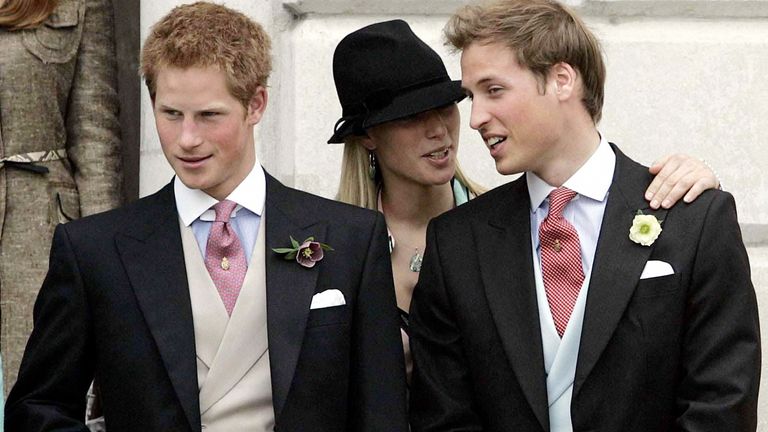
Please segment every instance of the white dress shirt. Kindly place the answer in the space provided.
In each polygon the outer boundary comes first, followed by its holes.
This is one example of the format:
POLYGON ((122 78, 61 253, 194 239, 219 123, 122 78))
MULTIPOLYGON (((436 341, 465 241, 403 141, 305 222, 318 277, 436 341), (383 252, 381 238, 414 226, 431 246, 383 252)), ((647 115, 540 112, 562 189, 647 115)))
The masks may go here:
MULTIPOLYGON (((266 178, 262 167, 257 160, 248 176, 240 183, 226 199, 233 201, 238 204, 230 217, 230 222, 242 244, 247 262, 250 261, 258 233, 262 213, 264 208, 266 193, 266 178)), ((216 214, 212 208, 219 201, 199 189, 191 189, 186 186, 176 177, 174 183, 174 189, 178 214, 185 226, 191 226, 201 252, 201 256, 205 257, 208 236, 216 214)))

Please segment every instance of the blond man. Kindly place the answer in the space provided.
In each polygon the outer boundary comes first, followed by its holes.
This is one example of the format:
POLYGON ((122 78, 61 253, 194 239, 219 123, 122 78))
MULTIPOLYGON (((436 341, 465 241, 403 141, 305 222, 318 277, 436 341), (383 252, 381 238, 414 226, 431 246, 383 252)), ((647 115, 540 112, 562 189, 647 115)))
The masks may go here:
POLYGON ((544 0, 502 0, 482 6, 469 6, 452 17, 445 31, 449 42, 461 51, 462 85, 472 100, 471 126, 481 134, 500 174, 525 173, 520 179, 496 189, 432 221, 428 230, 426 254, 411 306, 411 347, 415 364, 411 397, 413 431, 569 432, 574 431, 755 431, 760 363, 760 342, 756 300, 731 194, 709 190, 693 203, 653 211, 641 198, 651 179, 648 170, 627 157, 595 128, 601 116, 605 70, 598 41, 577 16, 557 2, 544 0))
POLYGON ((253 128, 262 118, 268 102, 267 80, 270 72, 270 40, 261 27, 242 14, 222 6, 204 2, 177 7, 154 26, 142 50, 142 71, 150 94, 161 146, 176 176, 164 189, 130 206, 58 227, 54 237, 49 271, 36 305, 35 327, 6 409, 6 431, 86 430, 82 416, 88 384, 95 376, 100 384, 106 427, 110 432, 163 431, 406 431, 404 370, 384 220, 378 213, 340 204, 285 187, 263 170, 256 157, 253 128))

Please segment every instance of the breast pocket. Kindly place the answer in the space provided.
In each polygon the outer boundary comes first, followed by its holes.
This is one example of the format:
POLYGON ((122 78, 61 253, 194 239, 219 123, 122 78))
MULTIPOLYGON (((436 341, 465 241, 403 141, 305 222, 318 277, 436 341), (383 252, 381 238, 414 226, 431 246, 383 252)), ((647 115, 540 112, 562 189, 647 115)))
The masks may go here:
POLYGON ((23 43, 27 50, 37 57, 44 63, 65 63, 71 60, 77 52, 82 35, 85 10, 84 0, 62 0, 59 5, 42 25, 33 30, 26 30, 22 37, 23 43))
POLYGON ((65 223, 80 217, 80 205, 79 194, 77 188, 73 183, 59 182, 49 182, 49 217, 50 223, 54 226, 60 223, 65 223))
POLYGON ((347 305, 341 305, 339 306, 335 306, 311 310, 308 319, 307 328, 313 328, 334 325, 349 323, 349 309, 347 305))
POLYGON ((641 279, 638 283, 635 293, 635 298, 649 298, 674 294, 679 292, 681 275, 678 273, 654 278, 641 279))

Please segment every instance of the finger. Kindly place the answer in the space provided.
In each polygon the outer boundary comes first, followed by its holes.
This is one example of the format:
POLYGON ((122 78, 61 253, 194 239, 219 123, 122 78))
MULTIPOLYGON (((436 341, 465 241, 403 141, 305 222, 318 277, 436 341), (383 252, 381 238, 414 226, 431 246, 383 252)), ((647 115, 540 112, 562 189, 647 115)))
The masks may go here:
MULTIPOLYGON (((669 169, 664 170, 665 165, 663 165, 656 170, 655 176, 650 184, 646 190, 645 196, 646 200, 651 201, 657 194, 671 172, 669 169)), ((650 173, 654 174, 653 172, 650 173)))
POLYGON ((661 206, 666 209, 670 208, 691 189, 694 184, 696 178, 695 173, 689 172, 670 185, 668 192, 665 196, 660 196, 661 206))
POLYGON ((714 172, 708 166, 704 166, 701 170, 697 171, 693 180, 693 184, 690 190, 686 193, 684 199, 683 197, 684 202, 689 203, 696 199, 705 191, 709 189, 715 189, 719 187, 720 183, 714 172))
POLYGON ((656 204, 664 208, 669 208, 682 197, 697 179, 698 177, 693 174, 689 163, 683 163, 675 169, 676 170, 667 176, 652 200, 656 204))
MULTIPOLYGON (((681 172, 687 167, 694 167, 690 171, 681 177, 675 184, 667 195, 668 196, 662 197, 662 207, 667 208, 671 207, 684 195, 684 202, 692 202, 705 190, 718 187, 719 181, 713 171, 701 161, 688 161, 677 170, 681 172)), ((673 175, 668 179, 672 179, 673 175)))
POLYGON ((702 170, 704 170, 703 177, 709 178, 709 182, 706 183, 704 189, 705 190, 709 188, 722 189, 721 179, 720 178, 715 171, 713 167, 709 165, 706 161, 702 159, 701 162, 702 170))
POLYGON ((663 167, 674 155, 666 155, 661 158, 653 162, 649 168, 650 173, 655 175, 659 173, 659 172, 663 167))
POLYGON ((647 189, 645 196, 646 200, 650 201, 650 206, 655 209, 659 208, 663 199, 668 193, 675 183, 682 175, 680 171, 683 159, 680 155, 669 155, 662 159, 664 162, 653 180, 647 189))
POLYGON ((697 198, 706 190, 712 188, 712 185, 707 185, 708 181, 706 180, 699 180, 691 187, 685 195, 683 199, 684 202, 689 203, 693 202, 697 198))

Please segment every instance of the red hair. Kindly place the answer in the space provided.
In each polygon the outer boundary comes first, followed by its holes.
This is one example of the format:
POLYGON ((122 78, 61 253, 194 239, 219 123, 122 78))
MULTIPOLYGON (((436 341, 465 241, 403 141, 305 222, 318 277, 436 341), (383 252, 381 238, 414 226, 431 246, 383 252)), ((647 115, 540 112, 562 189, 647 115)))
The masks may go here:
POLYGON ((33 28, 38 26, 49 17, 58 4, 58 0, 0 0, 0 28, 4 28, 11 31, 15 30, 28 29, 33 28))

